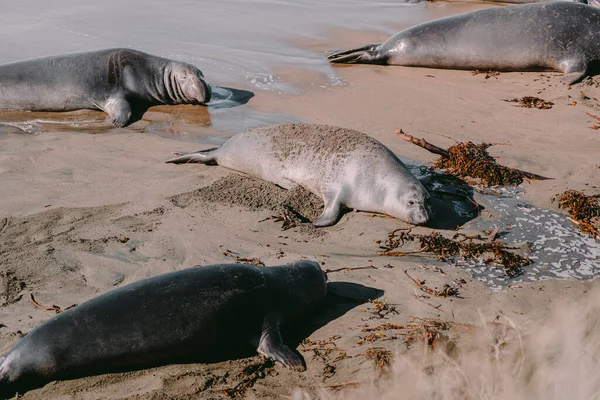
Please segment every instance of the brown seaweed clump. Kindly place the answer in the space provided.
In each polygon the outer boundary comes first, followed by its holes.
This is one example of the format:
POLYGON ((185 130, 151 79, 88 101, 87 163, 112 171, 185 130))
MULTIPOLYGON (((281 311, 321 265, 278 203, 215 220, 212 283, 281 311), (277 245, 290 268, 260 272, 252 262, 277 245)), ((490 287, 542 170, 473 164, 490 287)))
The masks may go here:
POLYGON ((479 235, 469 236, 457 233, 451 238, 446 238, 436 231, 427 235, 417 234, 412 234, 410 229, 396 229, 388 234, 388 238, 384 241, 377 241, 381 248, 380 255, 389 256, 402 256, 417 253, 432 253, 438 255, 441 260, 446 261, 451 257, 461 256, 468 260, 475 260, 487 254, 491 255, 484 260, 487 263, 494 263, 502 266, 504 273, 507 277, 514 277, 521 274, 522 268, 530 264, 530 260, 526 257, 510 252, 515 249, 510 247, 505 242, 492 238, 485 239, 479 235), (404 245, 405 242, 419 241, 420 249, 416 252, 403 252, 393 250, 404 245))
POLYGON ((566 209, 571 217, 579 226, 580 231, 595 238, 600 239, 600 195, 586 195, 582 192, 571 190, 567 190, 559 197, 558 202, 559 208, 566 209))
POLYGON ((516 98, 504 101, 510 102, 514 102, 518 103, 517 106, 527 108, 547 109, 551 109, 554 103, 550 101, 546 101, 540 98, 532 96, 525 96, 521 98, 516 98))
POLYGON ((444 169, 449 174, 463 178, 468 177, 479 179, 485 184, 489 186, 499 185, 504 186, 515 186, 521 184, 525 176, 521 171, 515 169, 500 165, 496 161, 487 151, 491 144, 483 143, 478 145, 471 142, 462 142, 448 148, 449 157, 443 157, 434 163, 434 168, 444 169))

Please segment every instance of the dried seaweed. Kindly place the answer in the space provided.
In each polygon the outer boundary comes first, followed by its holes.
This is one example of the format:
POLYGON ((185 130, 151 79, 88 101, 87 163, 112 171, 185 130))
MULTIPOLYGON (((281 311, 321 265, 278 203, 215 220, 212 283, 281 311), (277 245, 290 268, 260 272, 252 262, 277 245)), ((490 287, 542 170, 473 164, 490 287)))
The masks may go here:
POLYGON ((226 249, 222 254, 225 256, 234 258, 236 263, 246 264, 264 267, 265 266, 264 262, 257 258, 245 258, 241 257, 236 253, 228 249, 226 249))
POLYGON ((521 274, 522 268, 530 264, 529 258, 508 251, 514 249, 498 239, 490 241, 478 235, 472 237, 457 233, 451 238, 446 238, 436 231, 427 235, 417 234, 412 234, 410 229, 396 229, 388 234, 388 238, 384 241, 377 241, 381 248, 380 255, 391 256, 400 256, 416 253, 393 251, 397 248, 402 246, 407 242, 418 241, 420 245, 419 253, 432 253, 438 255, 441 261, 446 261, 451 257, 460 256, 467 260, 476 260, 488 252, 492 256, 485 259, 486 263, 494 263, 503 267, 504 272, 507 277, 514 277, 521 274))
POLYGON ((407 325, 406 343, 411 344, 417 342, 421 342, 433 347, 434 347, 440 336, 440 332, 450 329, 450 324, 436 319, 412 317, 411 321, 407 325))
POLYGON ((372 361, 375 365, 377 371, 380 375, 388 370, 392 360, 392 353, 388 350, 384 348, 380 347, 375 347, 364 350, 366 351, 363 354, 365 358, 372 361))
POLYGON ((485 150, 492 145, 485 143, 478 145, 471 142, 466 143, 459 143, 448 148, 450 155, 448 158, 442 158, 434 163, 434 167, 445 170, 449 174, 460 177, 469 177, 479 179, 485 184, 489 186, 500 185, 507 185, 516 186, 523 182, 524 175, 520 171, 505 166, 499 165, 493 157, 485 150))
POLYGON ((399 314, 395 307, 382 300, 372 300, 371 303, 372 309, 368 311, 375 316, 382 319, 387 317, 391 314, 399 314))
POLYGON ((463 178, 474 178, 489 186, 500 185, 518 185, 523 182, 524 178, 540 180, 551 179, 539 175, 520 170, 499 165, 496 161, 486 150, 492 145, 484 143, 477 145, 471 142, 459 143, 447 149, 447 150, 434 145, 424 140, 405 133, 400 129, 395 132, 401 138, 426 149, 432 153, 440 155, 442 157, 434 163, 434 168, 444 169, 449 174, 463 178))
POLYGON ((518 103, 517 106, 527 108, 551 109, 554 104, 553 102, 547 101, 537 97, 531 96, 525 96, 521 98, 516 98, 508 100, 503 100, 509 102, 514 102, 518 103))
POLYGON ((571 217, 579 226, 580 231, 595 238, 600 239, 600 195, 586 195, 582 192, 571 190, 567 190, 559 197, 558 202, 559 208, 567 209, 571 217))
POLYGON ((230 398, 243 398, 248 389, 253 387, 257 380, 262 379, 274 372, 274 362, 270 359, 264 359, 261 361, 250 365, 245 368, 242 373, 244 376, 238 384, 232 388, 226 387, 223 392, 230 398))
POLYGON ((32 293, 30 296, 32 302, 35 306, 44 310, 50 311, 54 311, 57 315, 58 314, 67 310, 73 308, 77 306, 77 304, 73 304, 63 309, 60 307, 56 305, 52 305, 51 307, 47 307, 42 305, 36 301, 32 293))
POLYGON ((354 267, 345 267, 334 269, 325 269, 326 274, 333 273, 343 271, 350 271, 368 269, 378 269, 378 268, 372 265, 368 265, 370 266, 354 267))
POLYGON ((336 372, 336 367, 332 364, 351 357, 347 356, 346 352, 338 348, 335 342, 341 336, 336 335, 324 340, 314 340, 307 338, 301 342, 301 351, 306 352, 313 352, 312 358, 320 360, 324 363, 323 374, 324 379, 332 377, 336 372), (334 358, 334 352, 338 353, 334 358))
POLYGON ((424 292, 431 295, 438 297, 459 297, 459 289, 451 286, 445 283, 442 288, 437 290, 429 287, 425 285, 425 280, 416 280, 409 275, 407 270, 404 270, 404 273, 424 292))
POLYGON ((372 332, 381 331, 396 330, 405 329, 405 325, 396 324, 389 322, 387 322, 387 323, 379 325, 375 327, 366 327, 362 329, 362 332, 372 332))
POLYGON ((484 71, 476 70, 472 72, 472 74, 473 76, 486 73, 484 79, 488 79, 492 77, 499 79, 497 78, 500 74, 500 72, 491 70, 484 71))

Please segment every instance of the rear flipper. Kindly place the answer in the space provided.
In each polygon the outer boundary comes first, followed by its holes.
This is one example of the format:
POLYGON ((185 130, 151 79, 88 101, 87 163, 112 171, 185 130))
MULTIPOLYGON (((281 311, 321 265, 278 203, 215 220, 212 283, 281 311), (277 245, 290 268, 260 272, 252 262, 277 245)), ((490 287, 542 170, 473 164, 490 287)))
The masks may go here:
POLYGON ((174 163, 178 164, 187 163, 203 163, 209 165, 217 165, 214 152, 219 148, 211 148, 213 149, 202 150, 197 152, 191 153, 175 153, 178 157, 166 161, 166 163, 174 163))
POLYGON ((285 344, 283 342, 278 326, 270 326, 268 329, 264 330, 261 336, 257 351, 265 356, 270 358, 276 362, 280 363, 287 368, 295 370, 300 372, 306 370, 303 360, 291 349, 285 344))
POLYGON ((381 64, 387 64, 387 56, 382 56, 379 51, 380 44, 371 44, 363 47, 348 50, 332 54, 328 58, 329 62, 336 63, 358 63, 381 64))

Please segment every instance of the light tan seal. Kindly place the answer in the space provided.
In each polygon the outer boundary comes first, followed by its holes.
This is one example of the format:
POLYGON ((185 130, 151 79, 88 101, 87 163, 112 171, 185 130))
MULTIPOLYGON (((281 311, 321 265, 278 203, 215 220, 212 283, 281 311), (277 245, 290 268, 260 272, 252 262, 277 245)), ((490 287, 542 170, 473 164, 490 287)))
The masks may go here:
POLYGON ((372 137, 357 131, 331 126, 303 124, 285 124, 276 126, 251 130, 234 136, 220 147, 183 155, 166 162, 173 163, 195 163, 215 164, 272 182, 286 189, 301 185, 324 200, 325 208, 321 216, 313 222, 315 226, 331 226, 339 219, 342 206, 365 211, 384 213, 414 224, 425 224, 432 214, 429 193, 393 152, 372 137))

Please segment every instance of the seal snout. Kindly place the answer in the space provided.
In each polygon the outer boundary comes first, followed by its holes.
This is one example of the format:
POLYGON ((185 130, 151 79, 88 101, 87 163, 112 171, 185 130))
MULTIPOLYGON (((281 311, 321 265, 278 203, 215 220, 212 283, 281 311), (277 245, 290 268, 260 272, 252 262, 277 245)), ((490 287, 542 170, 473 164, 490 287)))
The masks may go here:
POLYGON ((197 99, 200 103, 205 104, 209 102, 211 100, 212 96, 212 90, 210 86, 206 81, 202 75, 202 73, 198 70, 199 89, 200 95, 197 99))

